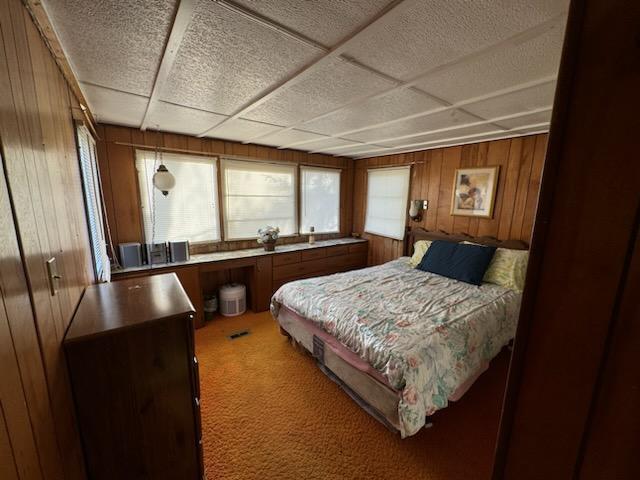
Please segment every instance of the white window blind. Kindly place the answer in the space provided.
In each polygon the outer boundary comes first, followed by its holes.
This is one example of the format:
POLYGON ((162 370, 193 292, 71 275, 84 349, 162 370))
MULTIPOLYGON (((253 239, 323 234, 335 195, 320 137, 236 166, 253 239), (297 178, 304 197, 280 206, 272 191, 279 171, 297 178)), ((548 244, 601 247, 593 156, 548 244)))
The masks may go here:
POLYGON ((410 173, 410 167, 372 169, 368 170, 367 206, 366 211, 365 228, 366 232, 400 240, 404 238, 407 210, 410 173))
POLYGON ((84 196, 93 261, 97 282, 110 281, 110 262, 107 254, 103 220, 100 185, 95 142, 89 131, 85 126, 79 125, 76 130, 84 196))
POLYGON ((216 159, 209 157, 166 153, 158 154, 157 160, 155 151, 136 150, 136 166, 138 173, 145 237, 147 243, 174 241, 207 242, 220 240, 218 196, 216 159), (153 186, 153 175, 162 162, 174 176, 176 181, 175 187, 165 196, 153 186))
POLYGON ((309 167, 300 167, 301 179, 301 233, 309 233, 311 225, 317 233, 334 233, 339 231, 340 209, 340 180, 341 174, 340 170, 309 167))
POLYGON ((222 159, 222 186, 224 207, 225 239, 230 240, 256 238, 258 229, 267 225, 280 228, 280 235, 291 235, 297 233, 296 206, 296 165, 286 165, 249 161, 222 159))

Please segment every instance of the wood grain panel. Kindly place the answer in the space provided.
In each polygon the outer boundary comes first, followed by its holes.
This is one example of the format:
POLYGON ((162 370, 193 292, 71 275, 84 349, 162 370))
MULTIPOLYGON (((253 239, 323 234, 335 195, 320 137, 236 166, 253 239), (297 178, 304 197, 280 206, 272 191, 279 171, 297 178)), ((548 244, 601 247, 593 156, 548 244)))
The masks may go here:
POLYGON ((410 199, 428 199, 429 207, 420 222, 407 221, 407 226, 420 226, 428 230, 443 230, 450 233, 465 233, 475 236, 492 236, 502 240, 517 238, 529 243, 534 222, 541 176, 546 150, 547 134, 513 138, 431 150, 357 160, 353 169, 353 231, 360 233, 369 240, 369 264, 373 265, 389 261, 403 255, 403 242, 365 233, 367 169, 392 165, 411 165, 410 199), (456 168, 491 166, 500 166, 493 218, 487 219, 450 215, 454 173, 456 168))
MULTIPOLYGON (((14 384, 8 375, 2 374, 3 381, 12 392, 23 390, 24 400, 29 409, 29 416, 32 422, 33 436, 39 452, 39 457, 42 468, 52 478, 63 478, 61 458, 56 439, 51 409, 48 400, 48 392, 44 369, 42 362, 34 318, 32 313, 27 284, 20 255, 4 173, 4 165, 0 154, 0 226, 0 293, 0 315, 6 318, 9 336, 6 340, 12 344, 4 344, 1 348, 9 352, 13 351, 20 371, 21 384, 14 384)), ((0 403, 4 402, 0 396, 0 403)), ((6 364, 10 364, 11 358, 6 364)))
MULTIPOLYGON (((640 61, 638 35, 640 3, 621 0, 571 2, 558 78, 551 125, 526 280, 509 373, 494 466, 494 480, 555 478, 592 479, 635 479, 640 475, 638 406, 640 373, 637 357, 640 340, 638 297, 640 286, 639 236, 640 204, 638 148, 637 133, 637 112, 639 107, 640 61)), ((531 165, 536 166, 536 145, 531 165)))
POLYGON ((591 408, 593 418, 585 435, 583 459, 580 469, 580 478, 584 480, 627 478, 640 478, 640 463, 637 456, 637 450, 630 445, 640 445, 640 417, 637 413, 637 409, 640 404, 640 368, 628 368, 637 364, 637 348, 640 343, 640 303, 637 298, 640 287, 640 233, 636 233, 636 238, 620 303, 619 317, 613 329, 607 355, 600 374, 600 385, 591 408))
POLYGON ((2 408, 2 404, 0 402, 0 478, 8 480, 17 480, 19 479, 16 467, 10 438, 4 412, 2 408))
MULTIPOLYGON (((282 161, 300 164, 332 167, 341 169, 341 191, 340 234, 316 234, 317 239, 337 238, 350 234, 353 223, 353 186, 354 180, 353 163, 350 159, 290 150, 279 150, 275 148, 255 145, 245 145, 233 142, 168 133, 142 132, 137 129, 103 124, 97 126, 101 137, 97 143, 98 158, 101 174, 108 177, 102 184, 106 206, 106 214, 111 230, 112 238, 114 246, 126 242, 144 242, 137 175, 135 167, 135 148, 120 143, 140 145, 152 149, 158 144, 162 147, 196 154, 221 155, 235 155, 260 159, 282 161)), ((192 253, 201 253, 258 247, 257 241, 251 240, 192 245, 192 253)), ((307 236, 301 235, 279 239, 280 244, 296 243, 307 240, 307 236)))
MULTIPOLYGON (((68 85, 23 4, 18 0, 0 0, 0 135, 13 214, 3 218, 2 258, 0 270, 5 313, 10 331, 21 382, 22 402, 28 410, 30 431, 38 451, 36 459, 30 459, 31 468, 40 468, 43 477, 49 479, 84 479, 83 464, 64 360, 60 346, 67 327, 85 286, 93 280, 93 274, 72 115, 72 105, 68 85), (55 255, 59 271, 62 276, 56 297, 49 294, 45 261, 55 255), (14 218, 16 227, 12 235, 19 237, 22 251, 18 250, 17 241, 9 242, 4 235, 11 235, 14 218)), ((21 462, 16 462, 21 478, 38 478, 21 472, 21 462)))

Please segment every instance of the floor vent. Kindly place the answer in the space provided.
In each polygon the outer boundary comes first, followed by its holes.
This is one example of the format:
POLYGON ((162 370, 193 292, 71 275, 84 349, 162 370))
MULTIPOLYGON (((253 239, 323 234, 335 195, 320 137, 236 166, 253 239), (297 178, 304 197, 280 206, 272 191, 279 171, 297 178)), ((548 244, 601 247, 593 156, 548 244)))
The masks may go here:
POLYGON ((249 330, 244 330, 236 332, 235 332, 227 336, 228 339, 230 340, 234 340, 241 337, 248 335, 250 333, 249 330))

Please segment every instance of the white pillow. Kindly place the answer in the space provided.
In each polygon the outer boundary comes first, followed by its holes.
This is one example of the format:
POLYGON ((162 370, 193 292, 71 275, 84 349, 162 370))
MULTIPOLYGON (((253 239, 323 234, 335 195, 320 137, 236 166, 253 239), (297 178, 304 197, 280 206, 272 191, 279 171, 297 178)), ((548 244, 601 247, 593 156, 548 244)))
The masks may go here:
POLYGON ((414 252, 412 256, 409 261, 409 264, 415 269, 420 263, 423 257, 433 241, 425 240, 420 240, 414 244, 414 252))

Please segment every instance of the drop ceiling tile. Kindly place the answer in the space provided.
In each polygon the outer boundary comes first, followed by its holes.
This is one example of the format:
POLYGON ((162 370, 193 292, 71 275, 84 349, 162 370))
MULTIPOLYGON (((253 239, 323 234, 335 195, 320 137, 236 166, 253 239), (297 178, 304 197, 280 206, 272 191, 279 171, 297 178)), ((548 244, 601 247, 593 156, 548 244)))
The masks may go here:
POLYGON ((198 135, 212 126, 222 121, 227 117, 222 115, 163 102, 158 102, 152 110, 151 110, 148 123, 150 127, 155 129, 158 124, 160 130, 190 135, 198 135))
POLYGON ((555 89, 555 83, 549 83, 501 96, 471 104, 465 105, 464 109, 475 114, 487 119, 491 119, 513 114, 525 112, 551 106, 553 104, 553 100, 555 89))
POLYGON ((305 36, 327 47, 334 45, 373 17, 387 5, 388 0, 324 0, 318 1, 282 0, 267 2, 263 0, 238 0, 237 3, 263 16, 305 36))
POLYGON ((325 137, 319 140, 295 146, 291 147, 302 149, 308 151, 322 151, 331 150, 335 149, 339 147, 352 146, 359 146, 363 144, 339 138, 331 137, 325 137))
POLYGON ((225 123, 211 132, 211 137, 222 138, 242 142, 267 133, 274 132, 282 128, 281 126, 251 121, 249 120, 238 118, 225 123))
POLYGON ((148 104, 148 98, 92 85, 88 84, 80 83, 81 88, 89 104, 89 108, 94 114, 99 122, 135 127, 139 127, 141 123, 148 104))
POLYGON ((460 111, 454 109, 429 115, 402 121, 380 127, 351 134, 345 135, 345 138, 349 139, 379 143, 387 146, 387 139, 419 133, 426 133, 430 131, 479 121, 477 118, 460 111))
POLYGON ((493 125, 482 124, 458 129, 406 138, 397 140, 385 141, 383 144, 394 147, 402 147, 409 145, 419 144, 429 142, 437 142, 448 141, 471 135, 477 135, 500 131, 501 129, 493 125))
POLYGON ((282 123, 291 125, 300 121, 325 113, 341 106, 354 98, 373 94, 393 86, 390 82, 342 60, 334 58, 306 72, 300 80, 291 86, 279 92, 273 97, 249 112, 245 116, 254 120, 270 123, 282 123))
POLYGON ((209 0, 200 0, 177 55, 175 63, 161 97, 169 102, 224 114, 231 114, 253 98, 283 80, 317 56, 318 51, 256 23, 240 15, 229 11, 209 0))
MULTIPOLYGON (((535 113, 514 118, 496 121, 497 124, 508 129, 521 129, 524 127, 531 125, 537 125, 550 122, 552 111, 550 109, 546 111, 535 113)), ((533 127, 537 129, 541 127, 533 127)))
POLYGON ((322 152, 327 154, 344 156, 352 158, 356 157, 361 154, 373 150, 381 150, 380 156, 386 154, 386 150, 382 147, 378 145, 366 144, 362 144, 352 148, 346 149, 336 149, 338 150, 327 149, 322 152))
POLYGON ((471 2, 467 0, 406 0, 371 28, 366 31, 350 44, 345 53, 370 66, 401 79, 411 78, 435 67, 482 49, 545 21, 567 9, 568 0, 514 0, 510 1, 478 0, 471 2))
POLYGON ((381 97, 368 100, 361 104, 345 108, 325 117, 304 124, 304 129, 329 134, 336 134, 395 119, 405 116, 436 109, 442 107, 440 103, 412 89, 404 89, 394 91, 381 97))
POLYGON ((517 135, 510 134, 507 132, 501 132, 497 133, 491 133, 479 134, 474 136, 447 140, 446 138, 439 142, 414 145, 406 147, 400 147, 387 149, 383 151, 363 152, 357 155, 353 155, 357 158, 364 158, 410 152, 415 152, 453 146, 470 144, 500 139, 517 136, 521 136, 519 131, 517 135))
POLYGON ((564 35, 564 25, 562 21, 556 27, 542 35, 526 42, 511 46, 487 56, 483 56, 471 62, 458 65, 435 74, 418 83, 417 86, 450 102, 454 103, 470 99, 545 77, 549 77, 557 74, 564 35))
MULTIPOLYGON (((294 129, 290 130, 285 130, 255 141, 258 143, 273 146, 278 146, 278 147, 301 141, 313 141, 326 139, 326 136, 299 130, 294 129)), ((301 149, 307 150, 306 145, 300 145, 301 149)))
POLYGON ((44 0, 44 5, 73 69, 79 80, 136 94, 149 96, 163 52, 166 39, 169 33, 176 8, 176 0, 151 0, 143 2, 124 2, 120 0, 88 1, 82 0, 44 0))

